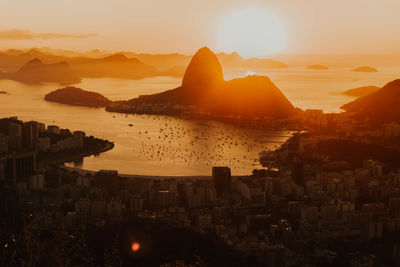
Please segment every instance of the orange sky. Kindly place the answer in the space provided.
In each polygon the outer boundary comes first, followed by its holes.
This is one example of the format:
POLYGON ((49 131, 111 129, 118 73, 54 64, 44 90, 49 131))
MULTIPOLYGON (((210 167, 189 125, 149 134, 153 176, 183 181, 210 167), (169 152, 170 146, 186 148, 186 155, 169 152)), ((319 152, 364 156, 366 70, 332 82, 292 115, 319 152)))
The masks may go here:
MULTIPOLYGON (((206 45, 215 50, 225 50, 217 45, 217 32, 222 19, 231 12, 245 8, 264 8, 279 19, 286 34, 287 43, 282 53, 367 53, 375 54, 388 53, 400 54, 400 18, 398 14, 400 7, 400 0, 265 0, 261 1, 251 0, 246 1, 242 0, 115 0, 1 0, 0 17, 0 48, 9 48, 48 47, 79 50, 90 50, 96 48, 110 50, 126 50, 155 53, 176 52, 191 54, 200 47, 206 45)), ((258 40, 249 40, 250 43, 258 40)))

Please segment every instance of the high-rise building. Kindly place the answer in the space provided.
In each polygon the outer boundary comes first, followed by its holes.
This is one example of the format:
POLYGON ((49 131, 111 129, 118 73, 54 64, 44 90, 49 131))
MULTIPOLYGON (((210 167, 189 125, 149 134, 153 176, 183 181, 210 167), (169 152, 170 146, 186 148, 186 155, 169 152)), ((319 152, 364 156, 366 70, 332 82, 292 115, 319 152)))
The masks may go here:
POLYGON ((6 177, 11 180, 14 184, 22 182, 27 182, 27 178, 35 174, 36 168, 36 152, 29 152, 27 153, 14 153, 7 155, 6 172, 6 177))
POLYGON ((100 187, 106 187, 111 188, 111 187, 115 188, 117 187, 119 183, 118 176, 118 171, 116 170, 100 170, 94 175, 94 179, 93 181, 95 186, 100 187))
POLYGON ((227 193, 231 192, 231 171, 229 167, 213 167, 212 170, 212 178, 217 197, 220 197, 227 193))
POLYGON ((291 173, 292 178, 296 184, 300 185, 304 185, 304 163, 300 160, 296 159, 292 167, 292 175, 291 173))
POLYGON ((23 125, 23 142, 24 148, 31 150, 35 149, 36 144, 38 139, 38 122, 34 121, 29 121, 31 122, 25 122, 23 125))
POLYGON ((21 150, 22 146, 22 128, 21 124, 12 122, 8 124, 9 142, 9 149, 12 151, 17 151, 21 150))
POLYGON ((0 157, 0 181, 6 180, 5 179, 5 174, 6 170, 7 158, 5 157, 0 157))

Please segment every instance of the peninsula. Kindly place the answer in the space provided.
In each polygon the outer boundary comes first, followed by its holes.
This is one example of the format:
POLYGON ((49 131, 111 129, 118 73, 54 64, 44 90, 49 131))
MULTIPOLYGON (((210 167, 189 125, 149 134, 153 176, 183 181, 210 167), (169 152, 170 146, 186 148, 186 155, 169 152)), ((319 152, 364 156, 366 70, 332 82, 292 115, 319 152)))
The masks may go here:
POLYGON ((194 55, 185 73, 180 87, 157 94, 146 95, 126 101, 116 101, 109 104, 106 108, 107 111, 125 113, 168 114, 192 114, 210 116, 231 116, 239 118, 286 118, 295 114, 298 110, 289 101, 274 83, 268 77, 254 75, 236 79, 225 81, 223 77, 222 67, 216 55, 207 47, 203 47, 194 55))

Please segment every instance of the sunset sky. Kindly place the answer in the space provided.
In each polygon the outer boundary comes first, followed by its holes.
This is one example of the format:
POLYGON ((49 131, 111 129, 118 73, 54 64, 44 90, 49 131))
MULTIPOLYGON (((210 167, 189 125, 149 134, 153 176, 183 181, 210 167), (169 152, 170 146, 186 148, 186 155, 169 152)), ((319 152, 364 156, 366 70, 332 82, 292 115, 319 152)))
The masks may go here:
POLYGON ((224 0, 150 0, 143 1, 127 0, 12 0, 1 0, 0 48, 51 47, 84 51, 96 48, 108 50, 125 50, 154 53, 178 52, 191 54, 200 47, 206 45, 215 50, 229 52, 240 50, 244 56, 268 56, 275 53, 371 53, 375 54, 388 53, 400 54, 400 1, 396 0, 266 0, 262 1, 224 0), (262 10, 268 19, 259 23, 253 19, 252 10, 262 10), (226 30, 220 29, 232 24, 232 17, 247 20, 226 30), (267 23, 271 21, 278 22, 279 29, 270 25, 251 25, 267 23), (234 15, 242 10, 249 10, 250 15, 234 15), (242 32, 236 33, 231 30, 238 28, 239 24, 243 25, 242 32), (265 33, 265 38, 254 38, 261 32, 265 33), (247 28, 250 33, 242 38, 243 33, 247 28), (245 44, 240 44, 240 39, 246 39, 245 44), (243 48, 247 43, 255 45, 243 48))

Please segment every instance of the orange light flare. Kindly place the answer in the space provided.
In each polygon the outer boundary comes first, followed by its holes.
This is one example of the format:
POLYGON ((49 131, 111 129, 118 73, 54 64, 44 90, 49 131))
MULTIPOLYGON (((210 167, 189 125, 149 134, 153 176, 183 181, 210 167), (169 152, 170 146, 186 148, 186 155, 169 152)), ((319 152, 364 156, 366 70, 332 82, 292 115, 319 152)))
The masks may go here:
POLYGON ((137 242, 133 242, 131 246, 131 251, 133 252, 137 252, 140 248, 140 244, 137 242))

